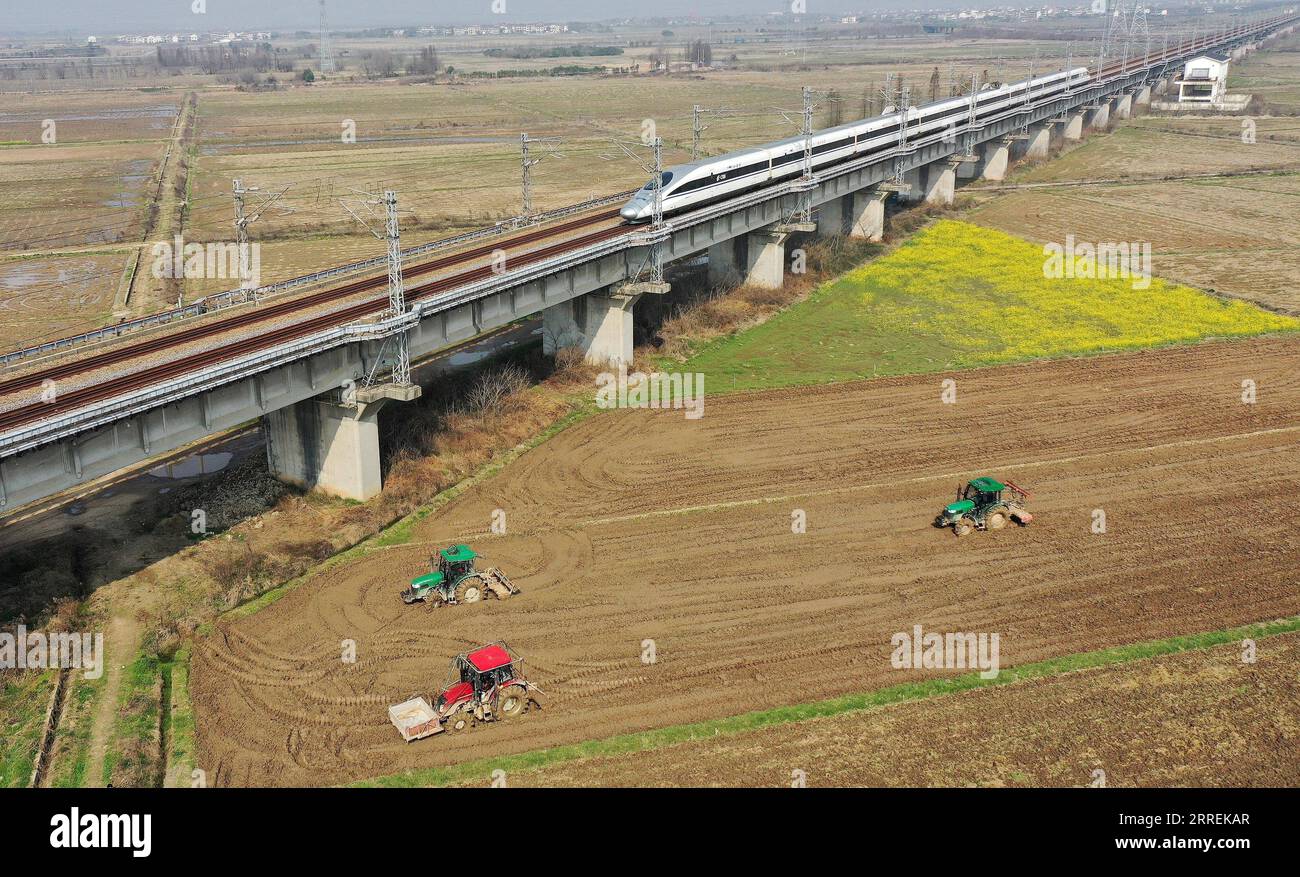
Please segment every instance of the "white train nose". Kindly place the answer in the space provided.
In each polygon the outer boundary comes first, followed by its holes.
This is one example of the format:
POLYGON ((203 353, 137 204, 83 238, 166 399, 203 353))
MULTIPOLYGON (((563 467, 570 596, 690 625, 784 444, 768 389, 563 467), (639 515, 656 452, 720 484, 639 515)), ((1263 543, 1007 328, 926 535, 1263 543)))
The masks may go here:
POLYGON ((630 205, 620 209, 620 216, 626 220, 635 220, 637 217, 638 209, 635 207, 630 205))

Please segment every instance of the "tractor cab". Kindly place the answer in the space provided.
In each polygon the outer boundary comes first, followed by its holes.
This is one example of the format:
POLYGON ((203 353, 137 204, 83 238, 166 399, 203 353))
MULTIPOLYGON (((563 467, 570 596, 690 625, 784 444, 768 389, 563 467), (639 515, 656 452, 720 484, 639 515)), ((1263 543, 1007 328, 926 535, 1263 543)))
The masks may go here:
POLYGON ((516 670, 518 660, 504 643, 493 643, 454 658, 449 668, 447 683, 438 699, 438 710, 445 713, 446 708, 471 698, 478 700, 491 699, 497 691, 518 678, 519 674, 516 670))
POLYGON ((437 569, 443 576, 445 581, 455 582, 467 575, 474 574, 474 560, 479 556, 468 545, 458 544, 449 548, 441 549, 437 556, 437 569))
POLYGON ((959 500, 966 500, 971 502, 975 508, 981 508, 994 503, 1000 502, 1005 485, 990 477, 984 476, 970 481, 961 492, 959 500))

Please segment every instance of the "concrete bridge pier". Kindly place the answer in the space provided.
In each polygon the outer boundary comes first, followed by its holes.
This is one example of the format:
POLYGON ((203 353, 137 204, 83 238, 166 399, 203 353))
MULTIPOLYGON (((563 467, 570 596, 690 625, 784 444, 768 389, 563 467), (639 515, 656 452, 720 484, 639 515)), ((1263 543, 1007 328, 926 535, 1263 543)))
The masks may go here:
POLYGON ((739 276, 739 264, 736 254, 736 246, 739 238, 732 238, 710 246, 707 250, 708 262, 708 282, 715 285, 735 282, 739 276))
POLYGON ((1003 140, 994 140, 983 145, 984 152, 983 165, 980 176, 987 181, 1001 181, 1005 179, 1010 159, 1010 142, 1003 140))
POLYGON ((1118 120, 1126 119, 1130 118, 1132 114, 1133 98, 1132 94, 1124 94, 1119 97, 1114 108, 1114 117, 1118 120))
POLYGON ((1143 85, 1136 93, 1134 97, 1134 105, 1149 107, 1152 101, 1152 87, 1149 85, 1143 85))
POLYGON ((907 203, 918 203, 924 200, 926 192, 924 176, 925 166, 919 166, 904 171, 902 182, 897 189, 896 196, 898 200, 907 203))
POLYGON ((954 201, 955 193, 956 169, 953 163, 947 159, 931 163, 926 167, 925 182, 925 202, 931 204, 951 205, 954 201))
POLYGON ((1109 125, 1110 119, 1110 101, 1103 101, 1089 108, 1089 117, 1086 124, 1087 128, 1094 130, 1104 129, 1109 125))
POLYGON ((977 154, 955 155, 953 159, 956 163, 956 175, 958 180, 968 180, 976 178, 979 174, 981 158, 977 154))
POLYGON ((1079 141, 1083 138, 1084 118, 1084 113, 1072 113, 1067 116, 1062 133, 1065 140, 1070 141, 1079 141))
POLYGON ((872 188, 853 193, 850 202, 850 223, 849 236, 857 238, 861 238, 874 242, 882 241, 885 227, 885 203, 891 193, 888 189, 872 188))
MULTIPOLYGON (((553 355, 561 348, 572 347, 581 350, 586 361, 593 364, 615 366, 620 363, 631 364, 633 357, 633 309, 636 302, 651 284, 619 283, 598 292, 593 292, 546 308, 543 312, 543 353, 553 355)), ((664 288, 650 291, 667 292, 665 283, 664 288)))
POLYGON ((783 226, 772 226, 747 234, 747 254, 744 279, 744 283, 764 288, 779 288, 783 286, 785 262, 785 244, 791 232, 783 226))
POLYGON ((849 195, 827 201, 819 206, 817 220, 817 234, 824 237, 844 235, 846 230, 846 199, 849 195))
POLYGON ((364 501, 378 494, 382 487, 378 425, 378 413, 390 401, 412 401, 421 394, 418 385, 388 385, 357 388, 353 394, 336 391, 269 412, 263 419, 269 470, 276 477, 289 483, 343 498, 364 501))
POLYGON ((1051 122, 1029 126, 1025 154, 1028 159, 1044 159, 1050 155, 1051 135, 1051 122))

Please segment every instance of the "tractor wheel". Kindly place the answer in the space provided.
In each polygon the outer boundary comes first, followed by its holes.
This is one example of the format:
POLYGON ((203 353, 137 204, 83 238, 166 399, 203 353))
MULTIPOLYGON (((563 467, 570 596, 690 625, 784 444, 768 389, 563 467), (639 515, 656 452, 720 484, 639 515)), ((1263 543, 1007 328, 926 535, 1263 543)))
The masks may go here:
POLYGON ((472 713, 464 709, 459 709, 448 718, 444 723, 444 727, 449 731, 464 731, 469 729, 473 723, 473 717, 472 713))
POLYGON ((962 517, 955 522, 953 526, 954 534, 959 537, 967 535, 975 529, 975 524, 974 520, 968 517, 962 517))
POLYGON ((1006 510, 1002 508, 998 508, 989 512, 985 520, 986 528, 990 530, 999 530, 1006 526, 1008 519, 1008 515, 1006 510))
POLYGON ((527 705, 527 691, 523 685, 509 685, 500 692, 498 700, 498 712, 503 718, 521 715, 525 712, 527 705))
POLYGON ((479 602, 483 597, 483 584, 477 576, 467 576, 456 585, 455 592, 456 603, 472 603, 479 602))

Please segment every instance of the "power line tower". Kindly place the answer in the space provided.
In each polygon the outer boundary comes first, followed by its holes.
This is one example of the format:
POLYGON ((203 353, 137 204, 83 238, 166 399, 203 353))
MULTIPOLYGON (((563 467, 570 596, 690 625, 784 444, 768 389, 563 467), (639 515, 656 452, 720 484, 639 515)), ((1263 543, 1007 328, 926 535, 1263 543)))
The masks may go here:
POLYGON ((895 160, 895 168, 894 181, 896 185, 903 185, 906 171, 905 166, 905 157, 908 153, 907 138, 911 96, 910 87, 905 85, 902 90, 898 108, 900 116, 898 155, 895 160))
POLYGON ((814 109, 811 88, 805 85, 802 89, 802 117, 801 132, 803 136, 803 164, 802 183, 806 190, 800 194, 799 222, 812 223, 812 190, 815 184, 813 177, 813 150, 811 138, 813 130, 813 113, 814 109))
POLYGON ((701 156, 702 134, 711 127, 703 122, 706 115, 718 118, 728 118, 734 116, 736 112, 734 108, 726 106, 710 108, 695 104, 692 109, 692 137, 691 158, 693 162, 701 156))
POLYGON ((978 95, 981 89, 981 73, 977 71, 971 76, 971 89, 969 97, 969 106, 966 130, 964 137, 964 155, 973 155, 977 144, 978 95))
POLYGON ((694 104, 692 111, 692 136, 691 159, 693 162, 698 158, 701 136, 707 126, 703 126, 701 117, 702 109, 699 104, 694 104))
MULTIPOLYGON (((402 257, 396 192, 388 188, 381 196, 359 191, 360 199, 354 199, 359 206, 365 208, 368 216, 363 216, 351 207, 346 199, 339 199, 342 207, 377 239, 387 241, 387 251, 389 307, 388 317, 399 317, 406 314, 402 268, 402 257), (378 218, 375 210, 381 204, 384 209, 382 233, 370 224, 378 218)), ((374 383, 376 374, 388 348, 389 341, 393 341, 392 364, 392 383, 401 386, 410 386, 410 365, 407 330, 403 329, 385 340, 380 354, 365 381, 368 386, 374 383)))
POLYGON ((664 260, 663 243, 669 238, 670 230, 663 222, 663 171, 662 138, 655 136, 647 140, 626 141, 615 139, 611 142, 635 162, 646 172, 651 174, 649 187, 652 200, 652 212, 651 221, 645 231, 634 233, 649 245, 647 261, 635 271, 629 284, 624 286, 655 293, 666 293, 669 287, 664 278, 664 260), (648 162, 640 151, 649 148, 652 160, 648 162))
POLYGON ((320 10, 320 66, 322 74, 329 74, 335 71, 334 61, 327 22, 326 0, 320 0, 319 6, 320 10))
POLYGON ((531 169, 549 155, 558 156, 559 154, 552 151, 544 155, 532 156, 529 149, 530 145, 555 145, 560 143, 561 139, 557 137, 534 138, 525 133, 521 133, 522 183, 522 205, 523 211, 522 218, 525 222, 529 221, 533 213, 531 169))
MULTIPOLYGON (((267 209, 279 202, 288 190, 288 186, 276 192, 262 192, 259 187, 245 187, 240 179, 234 179, 233 184, 234 208, 234 221, 239 257, 246 265, 249 257, 248 227, 257 221, 267 209), (253 203, 250 211, 249 205, 250 199, 253 203)), ((241 277, 241 286, 246 289, 253 289, 251 277, 241 277)), ((291 209, 281 205, 280 210, 286 213, 292 213, 291 209)))
MULTIPOLYGON (((801 89, 802 103, 798 118, 798 126, 802 140, 802 172, 798 180, 791 182, 792 189, 797 195, 796 205, 789 219, 797 224, 811 224, 813 191, 819 183, 813 172, 813 150, 811 138, 813 130, 813 117, 815 108, 812 89, 806 85, 801 89)), ((788 123, 795 124, 794 110, 775 108, 788 123)))

